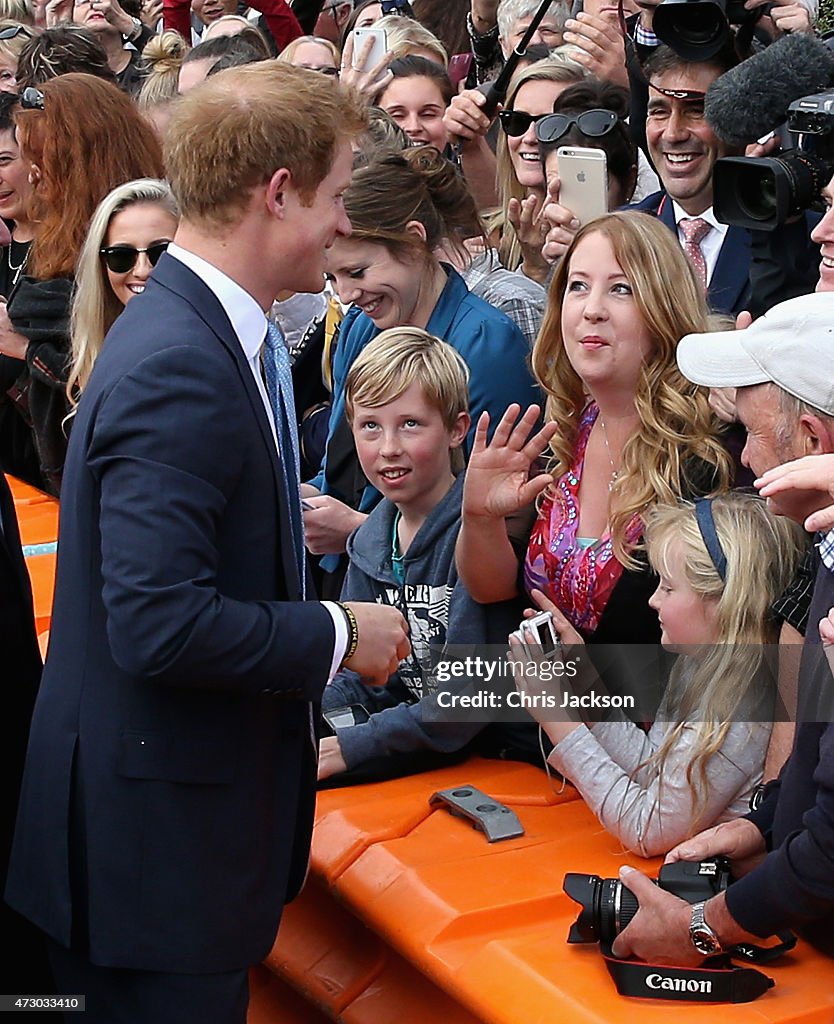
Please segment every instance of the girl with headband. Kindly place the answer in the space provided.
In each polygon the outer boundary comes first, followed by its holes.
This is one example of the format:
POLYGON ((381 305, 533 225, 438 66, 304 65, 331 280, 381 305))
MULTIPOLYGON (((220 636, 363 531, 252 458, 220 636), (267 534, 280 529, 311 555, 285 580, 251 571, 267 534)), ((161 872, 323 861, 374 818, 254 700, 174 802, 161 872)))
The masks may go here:
MULTIPOLYGON (((778 642, 770 606, 789 583, 801 558, 801 531, 789 520, 771 515, 762 500, 749 494, 730 492, 715 498, 654 507, 646 513, 645 541, 650 562, 661 580, 649 603, 659 616, 664 650, 677 654, 656 718, 648 732, 625 717, 590 723, 545 720, 552 712, 528 707, 554 745, 546 762, 573 783, 604 826, 628 848, 646 857, 661 854, 703 829, 747 812, 751 793, 760 780, 771 728, 770 720, 745 721, 751 707, 768 709, 768 689, 772 696, 775 667, 768 664, 765 645, 778 642)), ((583 639, 554 604, 538 590, 532 593, 541 610, 550 611, 561 642, 575 654, 583 639)), ((511 637, 511 658, 521 658, 520 641, 511 637)))

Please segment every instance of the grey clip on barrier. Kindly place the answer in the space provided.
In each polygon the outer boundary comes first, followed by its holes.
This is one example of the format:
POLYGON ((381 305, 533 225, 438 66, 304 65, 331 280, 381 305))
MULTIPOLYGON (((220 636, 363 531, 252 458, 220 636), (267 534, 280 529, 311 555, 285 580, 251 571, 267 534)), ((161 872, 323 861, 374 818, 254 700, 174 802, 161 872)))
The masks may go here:
POLYGON ((515 813, 505 805, 495 800, 485 793, 470 785, 462 785, 436 792, 428 799, 431 806, 445 805, 452 815, 467 819, 472 823, 473 827, 482 831, 490 843, 524 835, 524 829, 515 813))

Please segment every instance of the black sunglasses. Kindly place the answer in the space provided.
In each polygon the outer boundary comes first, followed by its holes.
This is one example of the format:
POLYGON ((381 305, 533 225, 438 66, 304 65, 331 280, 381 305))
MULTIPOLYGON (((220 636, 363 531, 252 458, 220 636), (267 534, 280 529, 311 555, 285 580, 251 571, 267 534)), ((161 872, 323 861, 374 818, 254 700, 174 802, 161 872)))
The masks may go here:
POLYGON ((322 74, 329 77, 336 77, 339 73, 339 69, 335 67, 324 66, 322 67, 312 67, 305 65, 298 65, 307 70, 322 74))
POLYGON ((0 30, 0 40, 5 40, 14 38, 20 33, 28 31, 23 25, 13 25, 0 30))
POLYGON ((513 137, 518 137, 524 135, 527 131, 532 123, 538 122, 549 114, 534 115, 522 110, 504 110, 498 113, 501 126, 506 135, 513 137))
POLYGON ((146 254, 151 266, 156 266, 160 258, 167 249, 170 242, 166 240, 154 243, 146 248, 139 248, 127 245, 117 245, 100 248, 100 253, 110 271, 117 274, 123 274, 132 270, 135 266, 141 253, 146 254))
POLYGON ((44 96, 42 92, 36 88, 31 86, 24 89, 20 96, 20 104, 23 109, 35 109, 44 110, 44 96))
POLYGON ((557 113, 548 114, 536 123, 536 137, 539 142, 547 144, 554 143, 563 137, 574 124, 583 135, 590 137, 601 137, 607 134, 615 127, 619 120, 618 114, 610 110, 595 108, 576 115, 557 113))

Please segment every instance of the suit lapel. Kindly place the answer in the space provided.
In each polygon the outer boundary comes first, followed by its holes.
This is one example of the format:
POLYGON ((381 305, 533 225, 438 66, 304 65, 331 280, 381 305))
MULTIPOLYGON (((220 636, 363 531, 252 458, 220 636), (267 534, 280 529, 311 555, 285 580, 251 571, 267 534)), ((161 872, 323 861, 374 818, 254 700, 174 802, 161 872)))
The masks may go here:
POLYGON ((742 228, 731 226, 727 230, 709 286, 709 300, 712 307, 722 312, 731 313, 737 311, 742 298, 748 286, 751 255, 751 240, 749 232, 742 228))
POLYGON ((280 522, 287 525, 279 533, 283 572, 290 593, 295 590, 297 599, 301 599, 301 584, 298 576, 297 559, 289 526, 291 513, 288 504, 284 477, 279 455, 261 395, 256 384, 239 339, 225 311, 216 296, 200 278, 178 260, 163 255, 155 269, 153 279, 185 300, 233 357, 262 440, 268 452, 276 500, 281 511, 280 522))

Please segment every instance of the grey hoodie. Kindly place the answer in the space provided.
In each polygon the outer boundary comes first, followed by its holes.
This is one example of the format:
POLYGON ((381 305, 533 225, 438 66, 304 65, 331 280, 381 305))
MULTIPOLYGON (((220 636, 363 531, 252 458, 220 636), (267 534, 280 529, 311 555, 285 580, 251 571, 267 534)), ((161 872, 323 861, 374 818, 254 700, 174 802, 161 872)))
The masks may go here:
MULTIPOLYGON (((429 646, 506 644, 508 633, 518 627, 524 605, 517 600, 488 605, 476 604, 457 577, 455 547, 459 530, 464 476, 463 472, 437 506, 433 509, 411 543, 403 561, 405 581, 401 587, 394 578, 391 561, 393 525, 397 510, 393 503, 384 499, 348 540, 347 550, 350 562, 341 596, 342 600, 377 602, 399 607, 409 622, 413 654, 401 663, 397 674, 389 679, 389 688, 364 703, 374 712, 367 723, 336 730, 342 755, 349 770, 373 757, 424 750, 451 752, 461 749, 486 726, 483 720, 456 722, 437 721, 436 704, 431 692, 424 692, 424 683, 429 677, 420 664, 429 664, 429 646), (392 706, 375 711, 390 696, 392 706)), ((345 694, 353 690, 353 702, 362 702, 363 689, 354 673, 340 673, 324 692, 323 709, 346 703, 345 694)), ((460 680, 461 689, 469 680, 460 680)))

